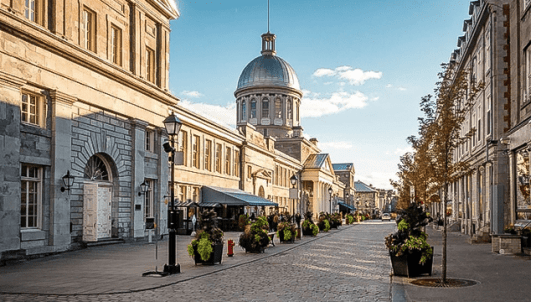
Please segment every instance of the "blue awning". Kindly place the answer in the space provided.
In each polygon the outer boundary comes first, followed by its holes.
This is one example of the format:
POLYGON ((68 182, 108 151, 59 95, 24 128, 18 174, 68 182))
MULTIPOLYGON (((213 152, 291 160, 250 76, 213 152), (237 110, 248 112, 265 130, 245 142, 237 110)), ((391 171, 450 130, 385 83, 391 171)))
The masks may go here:
POLYGON ((339 206, 345 207, 346 208, 351 211, 355 211, 357 209, 351 205, 349 205, 341 201, 338 201, 339 206))
POLYGON ((212 202, 203 202, 199 203, 199 206, 202 207, 221 207, 221 204, 220 203, 212 202))
POLYGON ((202 189, 202 203, 216 203, 225 204, 233 206, 271 206, 276 207, 279 205, 267 199, 246 192, 238 189, 223 188, 219 187, 205 186, 202 189))

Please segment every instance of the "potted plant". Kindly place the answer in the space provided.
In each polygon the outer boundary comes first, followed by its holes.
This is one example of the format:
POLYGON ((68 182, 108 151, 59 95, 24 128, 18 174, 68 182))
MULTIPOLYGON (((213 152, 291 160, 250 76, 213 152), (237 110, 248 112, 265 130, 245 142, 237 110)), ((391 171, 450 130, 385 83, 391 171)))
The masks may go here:
POLYGON ((321 231, 328 232, 331 228, 329 220, 329 217, 330 215, 324 212, 320 212, 319 216, 319 220, 317 224, 317 225, 321 231))
POLYGON ((239 217, 238 226, 240 230, 244 230, 246 225, 248 225, 250 222, 249 215, 247 214, 241 214, 239 217))
POLYGON ((411 203, 409 207, 404 210, 399 211, 399 216, 396 221, 397 223, 397 230, 395 233, 385 237, 385 244, 389 251, 393 269, 395 275, 401 275, 410 277, 426 273, 431 275, 432 271, 433 255, 433 248, 426 241, 427 235, 424 231, 424 227, 432 220, 427 213, 425 213, 421 207, 415 203, 411 203))
POLYGON ((334 213, 330 215, 329 216, 330 227, 334 229, 335 229, 342 225, 342 221, 340 213, 334 213))
POLYGON ((349 214, 347 214, 346 217, 346 223, 349 225, 353 223, 354 219, 353 215, 349 214))
POLYGON ((277 229, 277 235, 280 240, 281 243, 293 243, 297 235, 297 232, 296 225, 288 221, 283 221, 278 224, 277 229))
POLYGON ((216 262, 221 264, 223 251, 223 238, 224 234, 222 230, 218 228, 216 223, 217 215, 213 210, 204 210, 200 216, 200 220, 201 228, 196 233, 195 237, 187 247, 189 255, 193 257, 196 265, 199 263, 214 265, 216 262))
POLYGON ((315 236, 318 234, 319 230, 318 226, 312 221, 312 212, 309 211, 305 213, 304 217, 304 221, 302 225, 302 229, 303 235, 311 236, 315 236))
POLYGON ((257 220, 254 223, 246 225, 244 231, 239 238, 239 245, 247 252, 257 253, 264 252, 264 250, 268 245, 270 241, 268 235, 268 231, 269 225, 267 219, 263 216, 259 216, 257 220))

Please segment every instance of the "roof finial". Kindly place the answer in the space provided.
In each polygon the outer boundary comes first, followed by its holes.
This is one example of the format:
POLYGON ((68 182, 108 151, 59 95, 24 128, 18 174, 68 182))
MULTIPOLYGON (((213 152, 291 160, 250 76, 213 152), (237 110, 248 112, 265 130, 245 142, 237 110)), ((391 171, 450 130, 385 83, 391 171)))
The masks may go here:
POLYGON ((268 0, 268 20, 267 19, 268 23, 268 34, 269 32, 269 24, 270 18, 269 20, 270 16, 270 8, 269 7, 270 7, 269 3, 271 2, 268 0))

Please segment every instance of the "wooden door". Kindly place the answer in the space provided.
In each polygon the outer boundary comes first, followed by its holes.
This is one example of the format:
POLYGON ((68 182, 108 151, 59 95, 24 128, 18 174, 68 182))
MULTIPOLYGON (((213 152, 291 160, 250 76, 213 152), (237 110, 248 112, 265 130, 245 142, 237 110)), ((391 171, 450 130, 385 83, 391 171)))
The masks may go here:
POLYGON ((91 183, 85 183, 84 186, 83 216, 83 241, 89 242, 93 242, 98 240, 97 233, 97 197, 98 185, 91 183))

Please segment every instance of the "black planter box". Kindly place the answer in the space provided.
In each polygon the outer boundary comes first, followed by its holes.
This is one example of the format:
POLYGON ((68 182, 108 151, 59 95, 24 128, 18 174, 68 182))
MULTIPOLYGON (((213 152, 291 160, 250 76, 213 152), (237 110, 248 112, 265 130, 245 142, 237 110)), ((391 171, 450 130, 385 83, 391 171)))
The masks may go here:
POLYGON ((194 246, 194 255, 195 265, 199 264, 198 263, 206 265, 213 265, 217 263, 221 264, 223 252, 223 244, 218 244, 220 245, 213 245, 213 251, 210 256, 210 258, 206 261, 202 260, 200 255, 197 251, 197 245, 194 246))
POLYGON ((278 234, 279 234, 279 238, 281 243, 294 243, 295 237, 293 236, 290 240, 286 240, 282 239, 284 238, 284 231, 279 231, 278 234))
POLYGON ((390 251, 390 256, 394 275, 399 276, 403 276, 412 277, 424 274, 432 275, 433 255, 433 246, 432 249, 432 257, 427 260, 423 265, 419 264, 420 259, 422 255, 421 251, 416 251, 411 254, 404 255, 397 257, 394 252, 390 251))
POLYGON ((313 236, 313 230, 310 228, 304 229, 306 228, 302 228, 303 235, 306 236, 313 236))
POLYGON ((246 253, 262 253, 260 252, 264 253, 264 250, 265 248, 258 245, 257 244, 256 248, 249 247, 245 248, 246 253))

